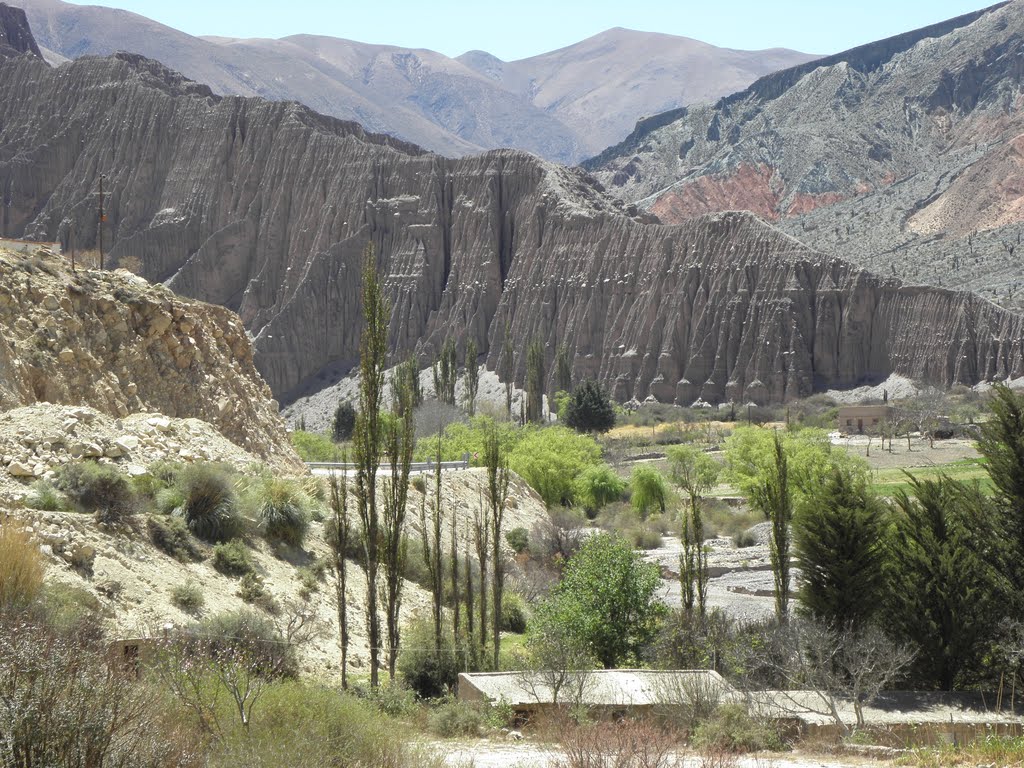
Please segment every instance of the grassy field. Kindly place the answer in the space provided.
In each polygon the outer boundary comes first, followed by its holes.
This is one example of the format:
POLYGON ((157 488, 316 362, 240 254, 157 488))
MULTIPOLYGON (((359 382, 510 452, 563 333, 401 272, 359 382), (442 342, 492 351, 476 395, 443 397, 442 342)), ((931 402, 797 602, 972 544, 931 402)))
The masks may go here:
POLYGON ((913 488, 910 479, 906 476, 908 472, 919 480, 935 479, 942 475, 965 482, 978 482, 983 492, 990 496, 993 492, 994 487, 987 473, 982 459, 964 459, 942 465, 913 467, 905 469, 893 467, 872 470, 872 488, 879 494, 885 496, 893 496, 901 490, 908 492, 913 488))

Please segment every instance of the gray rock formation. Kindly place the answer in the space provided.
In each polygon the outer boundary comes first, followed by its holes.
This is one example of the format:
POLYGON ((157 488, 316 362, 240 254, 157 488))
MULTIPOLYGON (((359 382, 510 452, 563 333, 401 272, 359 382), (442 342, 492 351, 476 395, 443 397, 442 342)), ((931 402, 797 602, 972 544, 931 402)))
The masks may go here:
POLYGON ((745 209, 753 211, 818 249, 903 279, 973 289, 1014 308, 1024 307, 1024 271, 1017 249, 1024 225, 1019 159, 1024 120, 1024 2, 1017 0, 762 78, 746 90, 711 105, 662 114, 643 122, 626 141, 585 164, 611 191, 628 202, 640 202, 668 223, 716 211, 745 209))
POLYGON ((12 7, 0 2, 0 51, 4 51, 8 55, 22 53, 29 53, 38 57, 42 55, 31 32, 28 21, 24 12, 21 8, 12 7))
POLYGON ((55 69, 27 56, 0 61, 0 188, 4 195, 2 234, 41 238, 63 237, 72 226, 79 245, 94 242, 97 180, 106 173, 108 249, 113 261, 137 257, 144 273, 183 294, 235 308, 255 338, 256 364, 276 394, 285 399, 350 368, 357 355, 360 321, 358 275, 364 247, 372 243, 392 308, 390 348, 398 355, 415 349, 425 363, 447 335, 473 339, 493 370, 505 343, 516 349, 518 381, 524 373, 523 349, 532 337, 570 346, 577 376, 598 377, 620 399, 653 395, 665 401, 780 400, 899 373, 942 384, 1024 374, 1022 319, 966 293, 904 286, 822 256, 749 214, 712 215, 676 226, 661 226, 606 196, 592 177, 510 150, 452 161, 287 103, 218 96, 145 58, 121 56, 80 60, 55 69))

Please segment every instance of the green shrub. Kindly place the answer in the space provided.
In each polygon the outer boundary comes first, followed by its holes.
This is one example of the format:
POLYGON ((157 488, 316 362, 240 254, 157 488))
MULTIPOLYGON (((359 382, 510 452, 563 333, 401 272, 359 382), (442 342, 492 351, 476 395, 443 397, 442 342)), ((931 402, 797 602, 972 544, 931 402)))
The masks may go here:
POLYGON ((408 715, 416 709, 416 693, 397 681, 393 683, 387 683, 365 692, 366 696, 371 700, 382 713, 391 717, 402 717, 408 715))
POLYGON ((417 617, 403 632, 403 647, 398 658, 398 668, 404 682, 420 699, 433 699, 446 695, 454 689, 461 667, 451 636, 451 628, 448 624, 443 628, 441 654, 436 654, 434 648, 435 639, 432 619, 417 617))
POLYGON ((160 488, 154 496, 154 505, 158 511, 164 514, 170 514, 177 510, 183 508, 186 500, 185 495, 181 488, 176 487, 160 488))
POLYGON ((219 749, 221 759, 212 761, 211 768, 239 766, 286 768, 305 768, 315 766, 360 766, 386 768, 435 768, 432 762, 422 762, 401 737, 395 723, 380 714, 371 703, 335 689, 294 680, 284 680, 268 686, 254 711, 251 733, 240 727, 230 733, 224 746, 219 749))
POLYGON ((528 550, 529 546, 529 531, 524 527, 517 527, 510 530, 506 533, 506 541, 515 553, 519 554, 528 550))
POLYGON ((733 543, 736 548, 746 548, 754 546, 758 543, 757 536, 752 532, 754 531, 748 529, 748 530, 738 532, 733 535, 732 540, 733 543))
POLYGON ((668 488, 664 478, 658 471, 650 467, 641 466, 634 469, 631 476, 631 502, 633 507, 642 517, 646 517, 648 513, 655 510, 665 512, 667 507, 668 493, 668 488))
POLYGON ((591 518, 602 508, 607 505, 620 500, 627 487, 626 482, 621 478, 609 467, 605 465, 586 467, 580 474, 576 482, 576 500, 587 512, 591 518))
POLYGON ((426 493, 426 483, 425 478, 421 475, 417 475, 411 479, 411 483, 412 487, 420 493, 426 493))
POLYGON ((340 401, 336 408, 332 422, 332 440, 336 443, 350 440, 355 428, 357 412, 354 406, 349 401, 340 401))
POLYGON ((132 478, 131 482, 134 489, 138 495, 155 499, 160 492, 174 485, 179 474, 185 465, 179 462, 159 461, 150 465, 145 473, 132 478))
POLYGON ((502 596, 502 606, 501 627, 502 631, 511 632, 517 634, 522 634, 526 632, 528 622, 526 604, 521 596, 513 592, 505 591, 502 596))
POLYGON ((694 733, 693 744, 700 748, 716 748, 736 753, 753 752, 763 750, 779 750, 784 746, 778 733, 766 723, 752 718, 743 704, 725 704, 718 707, 712 716, 699 724, 694 733))
POLYGON ((297 574, 300 584, 299 595, 301 599, 308 601, 312 595, 318 592, 320 588, 320 582, 323 580, 324 570, 323 566, 318 560, 313 566, 303 567, 298 570, 297 574))
POLYGON ((74 508, 83 512, 95 512, 98 522, 110 525, 120 525, 137 512, 137 499, 129 482, 122 474, 112 467, 92 461, 70 463, 61 467, 57 474, 56 483, 57 488, 63 491, 74 508))
POLYGON ((663 543, 663 537, 661 532, 645 525, 634 530, 632 538, 636 548, 646 550, 652 550, 661 547, 663 543))
POLYGON ((68 585, 61 582, 52 581, 45 584, 41 595, 41 603, 47 625, 62 634, 77 633, 84 627, 95 626, 97 618, 102 610, 102 605, 92 592, 82 587, 68 585))
POLYGON ((229 468, 214 464, 194 464, 183 470, 179 477, 180 489, 185 499, 179 510, 191 532, 198 537, 208 541, 223 542, 238 536, 241 531, 241 520, 237 510, 237 499, 229 468))
POLYGON ((294 430, 290 436, 292 445, 303 461, 312 462, 337 462, 341 460, 341 448, 334 443, 329 436, 325 434, 309 432, 302 430, 294 430))
POLYGON ((227 576, 243 576, 253 572, 253 563, 247 547, 239 538, 227 542, 214 545, 212 562, 215 569, 227 576))
POLYGON ((428 719, 429 730, 434 734, 442 738, 467 737, 477 737, 481 735, 488 721, 487 713, 485 708, 475 703, 451 699, 447 699, 432 710, 428 719))
POLYGON ((26 505, 31 508, 44 511, 59 511, 65 508, 65 501, 63 497, 51 483, 45 480, 37 480, 32 486, 32 490, 25 500, 26 505))
POLYGON ((594 439, 586 435, 579 434, 565 427, 552 426, 543 428, 531 427, 524 430, 524 435, 509 456, 510 467, 522 477, 543 499, 549 506, 568 505, 575 501, 576 481, 579 475, 590 466, 597 466, 601 459, 601 450, 594 439))
POLYGON ((201 559, 201 554, 192 541, 190 534, 183 520, 179 517, 164 515, 152 515, 147 518, 146 524, 150 539, 157 548, 179 561, 184 562, 201 559))
POLYGON ((194 626, 196 634, 223 647, 239 649, 251 659, 257 668, 277 670, 281 676, 292 677, 298 672, 294 646, 287 643, 272 620, 262 613, 246 608, 238 611, 224 612, 208 617, 194 626))
POLYGON ((186 613, 194 614, 198 614, 202 609, 205 603, 205 599, 202 590, 195 582, 188 581, 184 584, 180 584, 173 588, 171 596, 171 603, 186 613))
POLYGON ((301 488, 291 481, 279 479, 271 479, 264 483, 261 490, 262 497, 258 511, 259 528, 263 536, 271 543, 301 547, 309 526, 309 518, 307 510, 310 504, 309 500, 301 488))

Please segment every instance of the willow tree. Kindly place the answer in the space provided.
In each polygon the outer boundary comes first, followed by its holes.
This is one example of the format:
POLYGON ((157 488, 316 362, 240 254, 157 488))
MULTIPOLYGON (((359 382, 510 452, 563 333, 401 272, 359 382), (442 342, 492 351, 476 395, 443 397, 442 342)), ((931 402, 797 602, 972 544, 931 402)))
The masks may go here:
POLYGON ((356 480, 357 508, 361 525, 367 590, 367 624, 370 659, 370 682, 373 687, 379 686, 378 664, 381 640, 378 594, 378 577, 381 549, 381 537, 377 495, 377 475, 384 429, 381 418, 389 324, 389 311, 377 276, 376 259, 372 245, 368 245, 365 251, 362 278, 362 298, 364 322, 360 345, 359 412, 353 437, 353 448, 357 473, 356 480))
POLYGON ((487 475, 487 498, 490 510, 491 522, 493 578, 493 600, 492 607, 494 650, 494 669, 499 670, 501 618, 504 577, 501 547, 503 521, 508 499, 510 476, 507 456, 501 442, 500 435, 496 424, 490 423, 484 436, 483 454, 487 475))

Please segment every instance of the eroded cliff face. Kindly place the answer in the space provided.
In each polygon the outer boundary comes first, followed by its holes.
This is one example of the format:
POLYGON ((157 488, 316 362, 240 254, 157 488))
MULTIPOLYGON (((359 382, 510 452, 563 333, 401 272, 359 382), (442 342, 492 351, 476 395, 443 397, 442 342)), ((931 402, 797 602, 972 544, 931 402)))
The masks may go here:
POLYGON ((747 213, 716 215, 666 227, 606 196, 592 177, 509 150, 451 161, 290 104, 217 96, 144 58, 123 56, 74 62, 53 70, 27 56, 0 61, 0 188, 4 190, 3 234, 66 239, 72 229, 78 246, 94 243, 97 178, 106 173, 107 245, 113 261, 137 257, 146 276, 164 281, 178 293, 236 309, 255 340, 256 365, 279 398, 318 387, 325 373, 346 371, 356 359, 361 328, 358 277, 364 247, 372 243, 393 309, 390 344, 395 356, 416 350, 425 364, 447 335, 474 340, 492 370, 506 342, 516 350, 516 378, 522 381, 527 340, 540 336, 552 351, 562 342, 574 352, 575 375, 600 378, 619 399, 648 396, 688 404, 698 398, 775 401, 898 373, 944 384, 1022 373, 1020 319, 967 294, 900 286, 820 255, 747 213))
POLYGON ((30 27, 23 9, 9 6, 4 3, 0 3, 0 55, 6 55, 31 54, 42 59, 40 50, 31 32, 30 27))
POLYGON ((41 402, 89 406, 117 418, 145 411, 180 418, 197 418, 209 423, 231 442, 284 471, 303 471, 267 387, 254 368, 251 345, 239 319, 226 309, 185 299, 125 271, 71 270, 65 260, 42 251, 27 255, 0 253, 0 411, 41 402))

